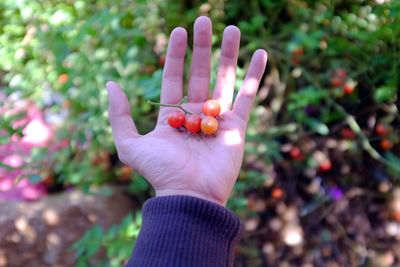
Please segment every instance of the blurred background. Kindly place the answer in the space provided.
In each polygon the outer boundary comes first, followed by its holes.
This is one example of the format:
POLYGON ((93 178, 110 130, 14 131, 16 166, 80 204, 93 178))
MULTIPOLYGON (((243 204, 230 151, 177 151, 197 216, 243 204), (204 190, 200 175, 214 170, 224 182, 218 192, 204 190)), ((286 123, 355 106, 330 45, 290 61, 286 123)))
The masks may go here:
POLYGON ((237 25, 242 33, 241 47, 237 72, 236 91, 240 87, 253 51, 258 48, 265 48, 269 54, 268 67, 259 90, 248 128, 245 157, 242 169, 228 206, 245 221, 245 233, 236 251, 236 266, 400 266, 400 146, 399 142, 400 0, 330 0, 306 1, 294 0, 210 1, 132 0, 1 0, 0 8, 0 266, 121 266, 129 257, 141 224, 140 205, 153 194, 151 187, 141 176, 119 162, 107 116, 106 80, 115 80, 124 88, 130 99, 132 115, 140 132, 144 135, 155 126, 157 109, 147 104, 147 100, 159 101, 161 76, 169 34, 174 27, 181 26, 188 30, 189 42, 186 65, 188 71, 191 57, 193 23, 198 15, 208 15, 213 21, 212 81, 210 88, 214 86, 223 28, 231 24, 237 25))

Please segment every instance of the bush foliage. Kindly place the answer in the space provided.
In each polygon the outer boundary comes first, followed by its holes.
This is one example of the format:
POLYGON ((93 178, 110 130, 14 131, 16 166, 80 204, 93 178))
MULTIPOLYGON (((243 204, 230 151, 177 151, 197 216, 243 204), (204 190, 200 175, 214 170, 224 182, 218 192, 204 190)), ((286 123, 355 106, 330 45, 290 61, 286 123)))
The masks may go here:
MULTIPOLYGON (((267 49, 269 56, 268 66, 249 123, 244 164, 228 206, 245 220, 247 231, 239 247, 238 263, 257 267, 267 262, 274 264, 284 259, 291 264, 317 262, 319 247, 336 241, 343 256, 322 258, 325 263, 331 260, 360 264, 362 260, 377 265, 377 260, 356 250, 347 251, 349 246, 366 248, 368 244, 352 240, 354 234, 338 230, 338 225, 351 225, 347 219, 331 221, 322 211, 333 209, 340 199, 355 201, 351 195, 356 188, 364 192, 362 199, 374 204, 379 198, 388 202, 399 183, 400 172, 399 117, 400 27, 400 3, 396 1, 331 1, 269 0, 239 1, 101 0, 97 1, 3 0, 0 4, 0 87, 8 96, 6 104, 12 104, 14 99, 29 98, 43 110, 47 119, 56 129, 55 142, 69 140, 67 146, 55 152, 44 149, 32 153, 32 162, 47 162, 38 174, 52 177, 52 188, 64 188, 73 184, 89 191, 92 185, 128 182, 130 191, 142 202, 152 194, 149 185, 137 174, 118 163, 107 115, 106 81, 113 80, 121 84, 130 99, 132 114, 141 133, 149 132, 155 125, 157 110, 147 104, 147 100, 158 100, 160 93, 160 81, 169 33, 177 26, 188 28, 189 46, 185 69, 190 65, 193 22, 198 15, 208 15, 213 21, 213 56, 211 89, 214 85, 223 28, 231 24, 237 25, 242 33, 236 89, 240 86, 253 51, 258 48, 267 49), (286 225, 300 227, 305 253, 298 254, 285 248, 292 245, 285 238, 286 225), (294 221, 286 221, 282 207, 288 212, 294 210, 294 221), (283 226, 274 230, 269 221, 280 221, 283 226), (386 128, 384 132, 377 132, 377 126, 386 128), (386 190, 381 188, 382 183, 390 185, 386 190)), ((83 266, 99 261, 93 257, 102 245, 108 251, 102 260, 116 266, 129 257, 125 238, 134 238, 141 223, 130 216, 103 236, 99 227, 93 229, 74 245, 78 262, 83 266)), ((21 134, 20 129, 9 127, 12 118, 5 116, 0 125, 6 134, 0 138, 5 144, 13 133, 21 134)), ((380 224, 393 218, 388 215, 370 223, 380 224)), ((374 213, 366 208, 358 211, 368 217, 374 213)))

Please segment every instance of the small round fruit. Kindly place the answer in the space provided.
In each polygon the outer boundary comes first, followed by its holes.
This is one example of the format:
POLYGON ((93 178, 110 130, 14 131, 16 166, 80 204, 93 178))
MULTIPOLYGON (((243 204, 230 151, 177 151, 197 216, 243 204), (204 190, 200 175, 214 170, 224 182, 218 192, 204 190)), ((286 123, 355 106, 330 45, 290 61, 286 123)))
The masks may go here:
POLYGON ((202 132, 209 135, 213 134, 217 131, 218 127, 218 122, 214 117, 210 116, 206 116, 206 117, 202 119, 201 124, 201 128, 202 132))
POLYGON ((59 75, 58 79, 59 83, 63 84, 67 82, 69 78, 68 74, 63 74, 59 75))
POLYGON ((342 79, 347 77, 347 72, 341 68, 340 68, 336 70, 336 75, 341 78, 342 78, 342 79))
POLYGON ((210 116, 215 117, 219 115, 221 110, 221 107, 219 102, 215 100, 207 100, 203 105, 202 110, 203 114, 207 116, 210 116))
POLYGON ((165 64, 166 59, 166 55, 165 54, 161 55, 158 59, 158 63, 162 66, 166 65, 165 64))
POLYGON ((341 135, 343 138, 350 139, 355 139, 356 137, 356 135, 351 129, 347 128, 343 128, 341 131, 341 135))
POLYGON ((328 160, 330 159, 326 160, 319 165, 319 170, 323 172, 329 171, 332 167, 332 164, 330 160, 328 160))
POLYGON ((393 146, 391 141, 389 139, 385 138, 386 139, 382 139, 380 143, 382 149, 386 150, 390 150, 392 147, 393 146))
POLYGON ((292 64, 297 66, 298 65, 300 64, 300 60, 296 57, 293 57, 292 60, 292 64))
POLYGON ((274 188, 271 193, 271 196, 276 199, 278 199, 282 197, 283 195, 283 190, 281 188, 277 187, 278 188, 274 188))
POLYGON ((387 127, 385 127, 382 123, 378 123, 376 126, 375 131, 378 135, 382 136, 386 135, 389 131, 388 131, 387 127))
POLYGON ((350 82, 345 82, 343 85, 343 89, 346 94, 351 94, 354 90, 355 86, 350 82))
POLYGON ((290 151, 290 156, 294 159, 298 161, 302 160, 303 158, 303 156, 300 149, 297 147, 293 147, 290 151))
POLYGON ((331 81, 331 85, 334 87, 339 87, 342 83, 343 82, 341 78, 336 76, 334 77, 333 77, 331 81))
POLYGON ((293 56, 302 56, 304 53, 303 47, 300 46, 296 48, 292 53, 293 56))
POLYGON ((195 114, 191 115, 189 115, 186 119, 185 123, 185 127, 189 132, 196 133, 200 131, 201 127, 201 117, 195 114))
POLYGON ((185 122, 185 116, 183 112, 179 111, 174 111, 170 113, 168 117, 168 123, 171 127, 176 128, 178 128, 182 126, 185 122))

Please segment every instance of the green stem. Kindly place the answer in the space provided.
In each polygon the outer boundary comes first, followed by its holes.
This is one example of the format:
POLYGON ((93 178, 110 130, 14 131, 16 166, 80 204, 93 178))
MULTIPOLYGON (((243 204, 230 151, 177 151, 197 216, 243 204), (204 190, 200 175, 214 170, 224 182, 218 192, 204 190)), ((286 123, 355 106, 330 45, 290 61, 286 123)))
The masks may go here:
POLYGON ((146 102, 152 105, 161 106, 171 107, 175 107, 180 109, 186 113, 192 115, 193 115, 193 113, 188 111, 189 110, 184 109, 181 105, 185 98, 183 98, 179 103, 175 105, 173 104, 164 104, 153 102, 149 100, 146 102))
POLYGON ((353 116, 348 113, 347 112, 344 108, 333 100, 329 98, 326 99, 335 107, 335 109, 344 115, 347 123, 353 132, 357 134, 359 136, 361 143, 362 148, 373 158, 394 169, 398 171, 400 171, 400 167, 394 164, 382 156, 373 148, 365 134, 362 131, 360 127, 353 116))
MULTIPOLYGON (((362 148, 373 158, 378 161, 379 161, 385 165, 390 167, 400 172, 400 167, 394 164, 385 158, 374 149, 370 143, 367 137, 363 132, 357 122, 355 118, 351 115, 339 104, 329 96, 324 98, 327 102, 327 103, 334 107, 338 112, 344 115, 347 123, 350 128, 360 139, 362 148)), ((303 70, 304 75, 306 79, 314 85, 318 89, 322 90, 321 86, 319 85, 307 71, 303 70)))

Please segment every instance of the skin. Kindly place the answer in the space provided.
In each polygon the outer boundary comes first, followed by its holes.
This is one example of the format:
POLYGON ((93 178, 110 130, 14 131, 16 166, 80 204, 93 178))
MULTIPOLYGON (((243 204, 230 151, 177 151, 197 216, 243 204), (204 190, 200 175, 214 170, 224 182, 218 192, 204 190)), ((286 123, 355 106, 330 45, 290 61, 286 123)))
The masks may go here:
MULTIPOLYGON (((225 206, 238 176, 243 157, 245 134, 250 111, 267 62, 267 53, 263 50, 256 50, 253 56, 245 79, 235 101, 231 109, 236 75, 236 68, 240 38, 240 30, 234 26, 229 26, 224 29, 221 51, 220 63, 215 86, 212 97, 221 103, 221 114, 224 119, 220 123, 216 137, 210 136, 202 136, 198 142, 196 136, 189 136, 170 127, 167 122, 167 118, 170 112, 178 109, 169 107, 161 107, 155 129, 146 135, 139 134, 132 119, 128 99, 118 84, 111 81, 107 83, 109 102, 109 118, 112 128, 115 142, 120 160, 142 175, 151 183, 155 190, 156 196, 181 195, 193 196, 211 201, 225 206)), ((202 16, 195 21, 194 28, 194 48, 191 66, 188 93, 188 103, 182 106, 193 113, 201 112, 203 103, 208 99, 210 79, 210 68, 212 24, 209 18, 202 16)), ((160 102, 166 104, 177 104, 183 97, 182 89, 183 69, 187 43, 187 34, 185 29, 177 27, 173 30, 170 37, 162 80, 161 97, 160 102)))

